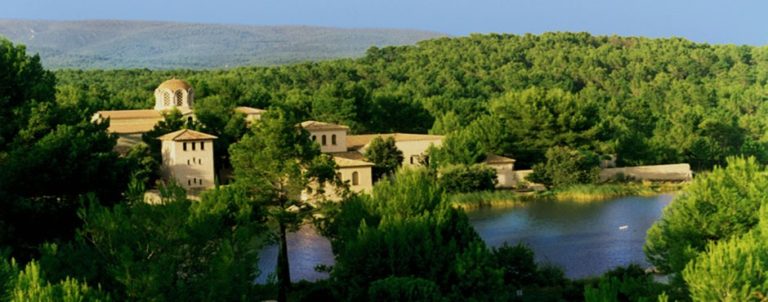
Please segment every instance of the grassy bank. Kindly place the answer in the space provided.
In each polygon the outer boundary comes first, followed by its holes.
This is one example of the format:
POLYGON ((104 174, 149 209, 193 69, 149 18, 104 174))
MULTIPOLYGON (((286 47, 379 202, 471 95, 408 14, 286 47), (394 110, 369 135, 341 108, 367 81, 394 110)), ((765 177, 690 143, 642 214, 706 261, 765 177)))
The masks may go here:
POLYGON ((448 198, 454 206, 466 209, 489 207, 511 207, 520 205, 526 202, 541 200, 574 201, 587 202, 606 200, 626 196, 650 196, 666 192, 678 191, 684 187, 686 183, 658 183, 644 182, 642 183, 621 183, 576 185, 564 188, 537 192, 521 192, 506 190, 465 193, 452 195, 448 198))

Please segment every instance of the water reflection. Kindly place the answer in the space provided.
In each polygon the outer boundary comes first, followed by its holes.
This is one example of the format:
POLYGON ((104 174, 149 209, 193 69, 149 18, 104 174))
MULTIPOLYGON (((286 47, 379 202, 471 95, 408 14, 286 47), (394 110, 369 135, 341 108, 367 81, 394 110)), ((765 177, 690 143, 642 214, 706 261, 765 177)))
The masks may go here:
MULTIPOLYGON (((319 279, 327 278, 328 274, 315 271, 314 267, 321 264, 330 265, 334 264, 334 257, 331 248, 330 242, 324 237, 318 234, 312 225, 308 224, 302 226, 297 232, 287 234, 287 240, 291 278, 294 281, 304 280, 313 281, 319 279)), ((269 274, 275 274, 278 251, 277 244, 266 247, 259 253, 259 266, 261 273, 256 280, 257 283, 266 283, 269 274)))
MULTIPOLYGON (((468 213, 470 221, 476 230, 489 246, 500 246, 505 242, 512 244, 523 242, 529 245, 534 251, 538 260, 555 264, 564 268, 567 277, 576 278, 598 275, 615 267, 636 263, 647 266, 642 248, 647 230, 661 215, 663 209, 672 199, 672 195, 667 194, 651 197, 627 197, 609 201, 595 202, 565 202, 543 201, 527 203, 521 206, 510 208, 492 208, 475 210, 468 213)), ((287 235, 292 281, 326 279, 328 274, 315 272, 314 267, 319 264, 333 265, 334 260, 329 241, 320 235, 309 225, 305 225, 298 232, 287 235)), ((261 251, 259 265, 262 273, 256 281, 262 283, 266 282, 267 275, 274 272, 277 254, 277 245, 272 245, 261 251)))
POLYGON ((520 242, 528 244, 534 251, 539 261, 552 263, 564 268, 568 277, 575 278, 597 275, 615 267, 636 263, 648 266, 642 248, 647 230, 660 216, 664 207, 671 201, 673 195, 662 195, 653 197, 627 197, 610 201, 586 203, 580 202, 562 202, 546 201, 529 203, 522 207, 514 209, 481 209, 468 213, 470 220, 481 237, 491 246, 499 246, 506 242, 512 244, 520 242))

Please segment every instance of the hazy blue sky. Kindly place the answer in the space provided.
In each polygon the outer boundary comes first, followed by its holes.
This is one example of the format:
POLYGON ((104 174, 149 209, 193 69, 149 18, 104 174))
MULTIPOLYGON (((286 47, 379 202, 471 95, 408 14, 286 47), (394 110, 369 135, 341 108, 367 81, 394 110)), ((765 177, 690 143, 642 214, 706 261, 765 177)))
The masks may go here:
POLYGON ((579 1, 575 0, 461 0, 335 0, 211 0, 205 1, 153 0, 3 0, 0 6, 0 18, 69 20, 88 19, 121 19, 269 25, 314 25, 340 27, 410 28, 436 31, 453 35, 463 35, 476 32, 537 33, 548 31, 585 31, 598 34, 638 35, 654 37, 680 36, 699 42, 768 45, 768 1, 710 1, 648 0, 644 1, 616 0, 579 1))

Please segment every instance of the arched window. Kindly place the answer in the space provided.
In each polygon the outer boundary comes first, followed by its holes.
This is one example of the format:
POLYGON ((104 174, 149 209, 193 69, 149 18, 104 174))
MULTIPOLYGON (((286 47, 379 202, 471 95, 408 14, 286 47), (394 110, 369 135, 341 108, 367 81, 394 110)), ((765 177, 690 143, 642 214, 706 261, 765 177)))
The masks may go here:
POLYGON ((352 173, 352 185, 359 185, 359 173, 356 171, 352 173))
POLYGON ((167 106, 166 107, 171 105, 171 97, 170 95, 167 91, 163 93, 163 106, 167 106))
POLYGON ((183 91, 181 90, 177 90, 175 93, 176 102, 176 106, 182 106, 183 102, 183 91))
POLYGON ((331 141, 332 145, 337 145, 336 135, 334 133, 331 137, 331 141))
POLYGON ((326 135, 322 135, 321 140, 322 140, 322 144, 323 146, 327 145, 326 135))

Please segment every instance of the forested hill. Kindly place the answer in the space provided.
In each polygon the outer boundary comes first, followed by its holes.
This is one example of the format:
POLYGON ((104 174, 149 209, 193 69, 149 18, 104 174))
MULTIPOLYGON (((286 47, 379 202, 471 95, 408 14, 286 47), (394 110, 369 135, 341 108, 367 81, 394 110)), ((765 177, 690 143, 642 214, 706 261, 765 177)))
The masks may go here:
POLYGON ((0 34, 14 42, 27 45, 29 53, 38 53, 45 58, 44 66, 48 68, 164 68, 218 68, 249 65, 270 65, 361 56, 368 47, 412 44, 421 40, 443 36, 439 33, 411 30, 369 29, 349 29, 297 26, 259 26, 130 21, 40 21, 0 20, 0 34))
POLYGON ((607 155, 614 153, 623 164, 643 164, 689 162, 699 170, 723 162, 726 155, 753 154, 765 163, 768 128, 768 47, 697 44, 683 39, 659 39, 595 36, 584 33, 549 33, 541 35, 479 35, 423 41, 414 46, 371 48, 363 58, 273 67, 249 67, 223 71, 57 71, 62 102, 78 102, 85 109, 151 108, 151 93, 158 83, 172 76, 183 77, 195 85, 199 107, 246 105, 261 107, 276 105, 290 109, 300 117, 346 124, 355 132, 405 131, 450 134, 448 143, 468 155, 492 152, 516 158, 520 167, 541 161, 548 147, 563 145, 607 155))

